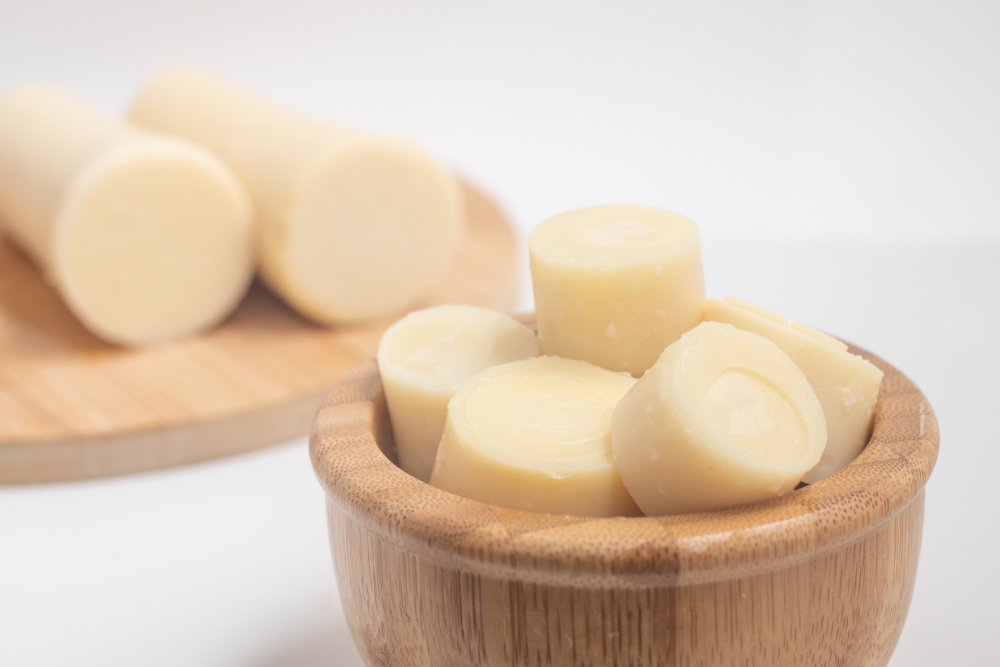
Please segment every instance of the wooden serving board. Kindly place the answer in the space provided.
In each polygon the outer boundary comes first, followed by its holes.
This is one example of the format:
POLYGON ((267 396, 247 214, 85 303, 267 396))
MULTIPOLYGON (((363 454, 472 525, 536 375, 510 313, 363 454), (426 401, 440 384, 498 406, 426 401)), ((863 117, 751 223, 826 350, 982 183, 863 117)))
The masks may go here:
MULTIPOLYGON (((307 434, 313 417, 324 396, 337 381, 375 353, 382 333, 394 318, 361 325, 327 328, 305 321, 258 281, 232 316, 219 327, 204 336, 145 349, 125 349, 108 345, 86 332, 27 258, 0 236, 0 483, 24 483, 88 478, 157 469, 234 454, 307 434)), ((516 244, 511 228, 498 208, 474 188, 465 185, 468 233, 459 257, 440 289, 421 307, 446 303, 466 303, 506 310, 512 305, 516 286, 516 244)))

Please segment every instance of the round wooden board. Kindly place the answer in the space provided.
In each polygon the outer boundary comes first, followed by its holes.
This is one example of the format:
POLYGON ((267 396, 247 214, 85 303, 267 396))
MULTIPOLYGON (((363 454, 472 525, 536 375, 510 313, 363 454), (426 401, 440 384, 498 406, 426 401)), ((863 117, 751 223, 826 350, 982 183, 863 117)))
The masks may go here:
MULTIPOLYGON (((234 454, 307 434, 312 418, 326 393, 348 372, 375 354, 379 338, 392 319, 352 326, 325 328, 305 321, 258 281, 232 316, 218 328, 204 336, 145 349, 131 350, 108 345, 86 332, 26 258, 0 236, 0 484, 80 479, 157 469, 234 454)), ((516 285, 516 243, 511 228, 498 208, 478 191, 465 184, 468 233, 458 260, 439 290, 419 307, 447 303, 468 303, 505 310, 512 306, 516 285)))

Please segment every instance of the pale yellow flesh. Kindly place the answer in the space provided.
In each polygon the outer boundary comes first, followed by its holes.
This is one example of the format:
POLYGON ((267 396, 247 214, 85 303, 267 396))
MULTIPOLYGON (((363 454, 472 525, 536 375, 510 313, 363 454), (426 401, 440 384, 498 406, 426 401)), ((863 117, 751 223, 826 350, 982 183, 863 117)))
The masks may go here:
POLYGON ((726 295, 724 302, 778 323, 787 328, 798 331, 813 337, 846 352, 848 348, 846 344, 825 333, 764 308, 726 295))
POLYGON ((382 337, 378 353, 378 361, 401 468, 422 481, 429 481, 445 420, 448 402, 456 390, 470 377, 491 366, 536 356, 539 352, 537 338, 531 330, 507 315, 483 308, 461 305, 446 305, 411 313, 391 326, 382 337))
POLYGON ((567 212, 545 220, 529 233, 528 244, 539 335, 544 353, 585 360, 608 369, 641 375, 669 344, 700 322, 705 293, 697 226, 687 218, 671 212, 640 206, 603 206, 567 212))
POLYGON ((645 515, 662 515, 714 510, 766 499, 791 491, 820 458, 827 438, 822 408, 803 374, 786 354, 768 339, 724 324, 706 321, 666 349, 658 361, 621 400, 614 412, 611 429, 614 457, 625 485, 645 515))
POLYGON ((827 445, 819 462, 803 479, 808 483, 817 482, 847 465, 862 451, 867 440, 883 374, 879 369, 859 356, 849 353, 843 343, 779 316, 770 317, 762 314, 763 309, 727 297, 725 302, 710 298, 705 305, 705 319, 728 323, 740 329, 753 332, 771 340, 790 356, 806 377, 823 407, 828 433, 827 445))
POLYGON ((172 70, 153 78, 139 93, 130 115, 136 122, 195 141, 217 153, 243 179, 257 210, 260 270, 265 280, 294 307, 317 322, 332 323, 367 319, 393 314, 415 304, 440 282, 458 250, 464 230, 460 192, 452 178, 431 158, 409 142, 349 132, 262 99, 213 76, 194 70, 172 70))
POLYGON ((251 207, 240 183, 218 159, 192 144, 134 129, 107 117, 62 92, 46 86, 24 86, 0 97, 0 217, 5 233, 29 253, 58 288, 70 309, 90 331, 113 344, 144 345, 191 334, 218 323, 235 307, 250 282, 253 270, 251 207))
POLYGON ((634 385, 635 379, 626 374, 610 372, 586 362, 555 357, 540 357, 493 367, 469 379, 449 402, 448 416, 430 483, 452 493, 498 506, 534 512, 583 516, 639 516, 639 511, 623 485, 611 454, 610 418, 618 400, 634 385))

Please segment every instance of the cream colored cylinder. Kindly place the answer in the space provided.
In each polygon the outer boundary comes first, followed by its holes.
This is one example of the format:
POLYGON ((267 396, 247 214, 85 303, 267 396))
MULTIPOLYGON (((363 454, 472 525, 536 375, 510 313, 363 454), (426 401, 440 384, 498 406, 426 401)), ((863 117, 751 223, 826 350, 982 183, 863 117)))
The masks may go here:
POLYGON ((532 330, 505 314, 479 307, 463 305, 446 305, 410 313, 387 329, 379 345, 378 361, 401 468, 424 482, 429 481, 445 420, 448 402, 457 389, 470 377, 491 366, 536 356, 539 352, 537 338, 532 330))
POLYGON ((611 428, 614 456, 625 486, 646 515, 678 514, 719 509, 770 498, 791 491, 820 458, 827 439, 822 409, 806 378, 787 355, 768 339, 718 322, 704 322, 666 349, 661 357, 620 402, 613 415, 611 428))
POLYGON ((586 362, 554 357, 540 357, 496 366, 474 376, 463 385, 448 404, 448 415, 430 484, 458 495, 507 508, 543 513, 582 516, 639 516, 639 511, 623 485, 611 454, 610 418, 617 402, 636 382, 627 374, 608 371, 586 362))
POLYGON ((705 305, 705 319, 726 323, 769 339, 790 356, 806 377, 823 407, 828 433, 827 445, 819 462, 803 479, 808 483, 814 483, 844 467, 860 454, 867 440, 883 374, 881 370, 859 356, 849 353, 845 344, 823 333, 756 306, 726 296, 725 302, 710 298, 705 305))
POLYGON ((527 235, 539 336, 544 353, 585 360, 614 371, 626 371, 638 377, 651 366, 666 347, 700 322, 705 295, 698 229, 687 217, 662 210, 637 206, 601 206, 562 213, 540 223, 527 235))
POLYGON ((70 309, 91 332, 110 342, 128 345, 153 343, 197 332, 218 323, 236 306, 253 276, 251 205, 241 184, 223 163, 203 149, 177 139, 153 135, 115 120, 55 88, 26 84, 0 96, 0 224, 4 233, 29 254, 59 291, 70 309))
POLYGON ((369 136, 344 130, 270 102, 205 73, 193 70, 173 70, 152 78, 139 93, 130 114, 135 122, 203 144, 225 160, 246 184, 258 212, 260 271, 267 282, 301 313, 324 324, 382 317, 414 305, 440 282, 458 250, 464 227, 459 189, 453 179, 423 151, 407 141, 369 136))

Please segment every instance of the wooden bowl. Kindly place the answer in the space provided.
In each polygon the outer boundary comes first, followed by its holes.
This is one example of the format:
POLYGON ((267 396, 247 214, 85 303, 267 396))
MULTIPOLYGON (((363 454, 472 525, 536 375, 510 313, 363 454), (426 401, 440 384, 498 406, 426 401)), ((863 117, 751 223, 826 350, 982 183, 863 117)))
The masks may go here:
POLYGON ((331 546, 341 600, 354 640, 368 666, 604 665, 885 666, 899 638, 913 591, 922 529, 925 486, 938 452, 938 427, 933 411, 921 392, 901 372, 862 350, 853 349, 885 371, 870 444, 855 461, 835 475, 776 499, 723 511, 660 517, 603 519, 545 515, 505 509, 458 497, 418 481, 396 467, 393 438, 376 362, 366 362, 331 392, 316 417, 310 439, 312 463, 326 493, 331 546))

